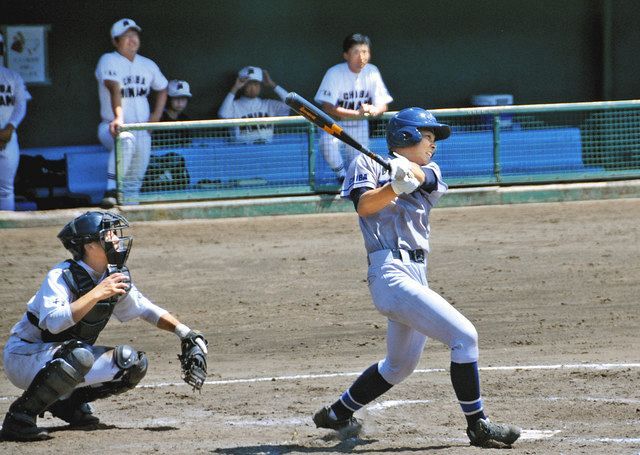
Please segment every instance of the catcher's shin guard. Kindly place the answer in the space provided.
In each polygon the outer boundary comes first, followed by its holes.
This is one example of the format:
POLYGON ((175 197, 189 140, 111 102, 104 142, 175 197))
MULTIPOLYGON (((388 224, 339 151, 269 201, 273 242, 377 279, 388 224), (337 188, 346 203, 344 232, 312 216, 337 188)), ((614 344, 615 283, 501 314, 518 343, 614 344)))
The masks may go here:
POLYGON ((10 407, 5 417, 2 428, 2 438, 8 440, 29 440, 48 439, 47 431, 36 426, 36 417, 42 413, 59 398, 69 393, 82 381, 93 364, 93 356, 91 352, 78 346, 71 349, 66 353, 65 358, 55 358, 47 363, 37 374, 27 389, 10 407))
POLYGON ((77 407, 90 402, 126 392, 134 388, 142 379, 146 374, 148 366, 148 361, 144 352, 140 351, 135 351, 131 346, 125 345, 118 345, 114 350, 114 359, 116 364, 120 369, 112 381, 102 383, 75 389, 69 398, 65 400, 68 404, 77 407))

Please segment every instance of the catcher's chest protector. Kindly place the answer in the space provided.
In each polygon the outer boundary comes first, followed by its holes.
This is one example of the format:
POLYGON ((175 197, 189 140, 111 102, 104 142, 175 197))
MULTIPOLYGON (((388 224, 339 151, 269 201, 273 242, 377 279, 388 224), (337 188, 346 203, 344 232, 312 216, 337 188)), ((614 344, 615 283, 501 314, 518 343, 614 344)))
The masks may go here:
MULTIPOLYGON (((46 330, 42 332, 42 338, 44 342, 59 341, 65 341, 71 339, 76 339, 84 342, 93 345, 108 322, 119 297, 120 296, 116 295, 106 300, 98 302, 80 321, 73 326, 57 334, 53 334, 46 330)), ((73 260, 68 260, 69 268, 63 271, 63 279, 77 299, 84 295, 94 288, 95 284, 87 271, 73 260)), ((118 270, 119 273, 123 273, 130 279, 130 273, 126 266, 118 270)))

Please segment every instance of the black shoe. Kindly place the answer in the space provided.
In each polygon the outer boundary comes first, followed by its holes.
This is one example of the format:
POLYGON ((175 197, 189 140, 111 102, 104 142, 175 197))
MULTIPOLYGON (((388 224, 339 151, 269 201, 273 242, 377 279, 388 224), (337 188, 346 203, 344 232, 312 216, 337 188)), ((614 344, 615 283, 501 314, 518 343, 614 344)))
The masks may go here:
POLYGON ((117 194, 116 190, 107 190, 104 194, 102 201, 101 199, 100 207, 104 209, 110 209, 114 207, 117 203, 117 194))
POLYGON ((0 433, 0 437, 4 440, 11 441, 31 441, 46 440, 51 438, 47 430, 36 426, 36 418, 22 413, 12 413, 10 412, 6 414, 0 433))
POLYGON ((509 446, 515 442, 520 436, 521 432, 520 428, 511 425, 494 423, 487 419, 480 419, 471 427, 467 428, 467 434, 470 440, 470 444, 474 446, 485 447, 494 447, 495 443, 501 443, 509 446))
POLYGON ((62 400, 55 403, 48 408, 52 415, 65 421, 71 426, 76 428, 96 426, 100 421, 98 417, 94 416, 92 406, 88 403, 81 403, 78 405, 74 405, 64 400, 62 400))
POLYGON ((313 420, 317 428, 324 428, 334 430, 340 433, 343 438, 350 438, 358 436, 361 430, 362 426, 361 422, 359 420, 352 416, 346 419, 340 420, 332 419, 329 414, 331 410, 330 406, 326 406, 314 414, 313 420))

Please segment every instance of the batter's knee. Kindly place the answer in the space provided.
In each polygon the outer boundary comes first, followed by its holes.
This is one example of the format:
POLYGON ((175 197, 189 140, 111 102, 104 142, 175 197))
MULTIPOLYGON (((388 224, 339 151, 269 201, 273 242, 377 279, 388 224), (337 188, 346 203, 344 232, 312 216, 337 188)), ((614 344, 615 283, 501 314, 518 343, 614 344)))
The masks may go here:
POLYGON ((451 345, 451 361, 458 363, 469 363, 477 361, 479 356, 478 343, 478 333, 474 326, 469 322, 453 339, 451 345))
POLYGON ((393 385, 396 385, 400 383, 413 373, 419 362, 420 356, 407 357, 400 362, 391 362, 387 357, 379 363, 379 371, 382 377, 388 382, 393 385))

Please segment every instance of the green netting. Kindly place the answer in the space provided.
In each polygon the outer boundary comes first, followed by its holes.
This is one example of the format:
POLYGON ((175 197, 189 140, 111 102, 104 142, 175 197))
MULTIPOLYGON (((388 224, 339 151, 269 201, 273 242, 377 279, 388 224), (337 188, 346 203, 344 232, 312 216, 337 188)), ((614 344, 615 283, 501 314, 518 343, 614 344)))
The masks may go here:
MULTIPOLYGON (((124 204, 155 201, 202 200, 227 198, 338 192, 338 181, 318 150, 320 131, 301 117, 280 117, 264 119, 224 120, 127 125, 122 129, 134 134, 117 140, 117 164, 120 201, 124 204), (151 158, 144 172, 127 163, 127 156, 135 156, 135 149, 147 140, 151 141, 151 158)), ((587 103, 432 110, 438 119, 451 125, 453 133, 449 139, 439 142, 435 158, 450 186, 586 181, 640 177, 640 101, 587 103)), ((369 147, 375 152, 386 157, 385 128, 387 119, 394 113, 387 113, 381 118, 371 120, 369 147)))

